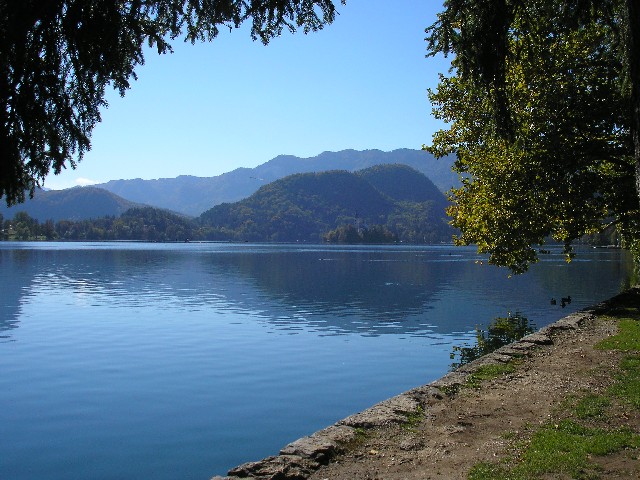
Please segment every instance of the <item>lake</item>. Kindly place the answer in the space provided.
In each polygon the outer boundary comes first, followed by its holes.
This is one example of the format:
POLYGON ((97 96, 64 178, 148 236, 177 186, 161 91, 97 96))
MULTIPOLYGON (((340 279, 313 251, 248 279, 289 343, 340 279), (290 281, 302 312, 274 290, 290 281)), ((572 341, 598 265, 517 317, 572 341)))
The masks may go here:
POLYGON ((394 395, 441 377, 450 368, 452 347, 473 341, 475 326, 486 327, 493 318, 519 312, 539 328, 570 313, 617 294, 633 272, 630 255, 622 250, 582 249, 569 265, 555 248, 525 275, 508 278, 508 271, 489 266, 473 249, 448 246, 343 246, 227 244, 61 243, 0 243, 0 477, 14 480, 88 478, 207 479, 239 464, 277 453, 284 445, 394 395), (559 299, 571 295, 572 303, 561 309, 559 299))

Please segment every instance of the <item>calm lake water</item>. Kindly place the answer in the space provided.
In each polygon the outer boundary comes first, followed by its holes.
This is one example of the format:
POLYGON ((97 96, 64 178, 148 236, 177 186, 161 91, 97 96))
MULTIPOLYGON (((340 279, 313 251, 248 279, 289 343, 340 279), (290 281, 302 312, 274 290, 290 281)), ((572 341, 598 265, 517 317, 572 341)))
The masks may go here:
POLYGON ((586 249, 568 266, 559 251, 547 256, 526 275, 507 279, 507 271, 487 266, 473 250, 442 246, 355 247, 274 245, 92 243, 0 243, 0 479, 207 479, 236 465, 277 453, 284 445, 384 399, 442 376, 449 369, 452 346, 472 341, 475 326, 485 327, 494 317, 519 312, 539 327, 617 293, 632 271, 630 256, 623 251, 586 249), (549 300, 569 295, 574 301, 564 309, 549 300))

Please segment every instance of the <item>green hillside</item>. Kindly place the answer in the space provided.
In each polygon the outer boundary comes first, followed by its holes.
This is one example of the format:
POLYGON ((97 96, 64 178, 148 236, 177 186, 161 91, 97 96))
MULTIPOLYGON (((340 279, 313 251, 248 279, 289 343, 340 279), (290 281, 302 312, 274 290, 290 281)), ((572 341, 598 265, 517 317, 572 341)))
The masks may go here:
POLYGON ((357 175, 366 180, 378 190, 384 194, 398 201, 420 202, 431 201, 437 202, 442 208, 446 208, 448 202, 444 196, 432 181, 424 175, 422 175, 412 167, 402 164, 386 164, 382 165, 378 165, 358 171, 357 175))
POLYGON ((450 241, 452 232, 446 222, 444 209, 446 205, 446 198, 424 175, 404 165, 374 166, 354 173, 342 171, 297 174, 289 176, 266 185, 248 198, 238 202, 218 205, 202 214, 199 218, 203 233, 207 239, 213 240, 305 242, 319 242, 329 231, 350 225, 360 229, 384 228, 399 241, 416 242, 427 242, 450 241))

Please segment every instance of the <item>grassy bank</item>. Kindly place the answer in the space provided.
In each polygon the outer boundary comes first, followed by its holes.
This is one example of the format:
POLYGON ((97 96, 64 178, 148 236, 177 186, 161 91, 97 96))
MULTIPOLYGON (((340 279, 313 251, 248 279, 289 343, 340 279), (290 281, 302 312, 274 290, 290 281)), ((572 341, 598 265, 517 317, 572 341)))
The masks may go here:
POLYGON ((596 344, 593 348, 601 351, 604 355, 616 357, 615 368, 604 373, 598 365, 591 371, 595 375, 609 376, 610 382, 604 388, 594 391, 583 391, 568 395, 557 407, 549 420, 521 435, 506 431, 503 436, 510 441, 510 453, 499 461, 477 463, 467 477, 472 480, 518 480, 546 478, 566 478, 587 479, 612 478, 614 470, 616 478, 636 478, 631 476, 625 477, 625 465, 638 461, 640 454, 640 310, 634 303, 636 297, 630 296, 626 300, 599 315, 598 322, 614 322, 618 329, 616 334, 596 344), (610 470, 615 463, 616 469, 610 470))

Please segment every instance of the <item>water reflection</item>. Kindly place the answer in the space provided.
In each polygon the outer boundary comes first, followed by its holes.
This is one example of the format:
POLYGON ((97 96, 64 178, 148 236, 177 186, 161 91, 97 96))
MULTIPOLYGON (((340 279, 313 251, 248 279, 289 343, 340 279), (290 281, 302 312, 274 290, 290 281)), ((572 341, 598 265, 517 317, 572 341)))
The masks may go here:
POLYGON ((538 326, 615 293, 627 267, 620 252, 601 257, 590 251, 585 262, 565 266, 561 256, 537 266, 526 276, 508 279, 505 271, 474 264, 478 256, 470 249, 451 250, 447 247, 333 247, 195 244, 0 244, 2 335, 16 341, 5 347, 0 385, 0 471, 10 478, 86 478, 103 471, 103 478, 171 478, 177 470, 186 478, 207 478, 242 462, 274 454, 283 445, 397 393, 433 380, 448 370, 451 345, 473 340, 475 327, 483 328, 490 319, 518 309, 538 326), (549 304, 550 297, 572 296, 572 303, 565 310, 549 304))
POLYGON ((498 317, 491 321, 486 330, 476 326, 475 337, 475 344, 471 345, 466 343, 462 346, 454 346, 449 358, 458 360, 451 365, 452 370, 456 369, 463 365, 469 363, 502 347, 520 339, 536 330, 537 326, 519 313, 503 317, 498 317))
POLYGON ((7 341, 11 339, 10 332, 14 329, 18 328, 21 305, 24 297, 28 295, 29 288, 31 281, 37 273, 37 265, 31 261, 31 255, 28 251, 22 250, 0 250, 0 285, 2 285, 0 296, 0 341, 7 341))
POLYGON ((526 275, 508 279, 504 270, 475 264, 477 257, 472 250, 456 250, 454 254, 449 247, 403 248, 362 247, 358 248, 269 246, 61 244, 16 244, 2 246, 0 253, 2 282, 0 331, 7 332, 19 325, 21 305, 30 296, 43 295, 52 290, 69 292, 69 305, 79 302, 133 311, 163 305, 184 310, 244 313, 277 329, 293 333, 302 329, 329 334, 359 333, 368 335, 399 334, 418 335, 436 331, 441 334, 467 331, 479 323, 484 324, 499 311, 514 311, 515 306, 534 316, 540 325, 569 311, 555 312, 548 299, 572 295, 574 311, 615 292, 619 283, 632 269, 623 251, 586 251, 568 267, 560 254, 547 256, 526 275))
MULTIPOLYGON (((427 320, 431 301, 447 282, 442 280, 445 270, 444 264, 415 261, 415 255, 406 253, 362 251, 348 252, 331 251, 327 252, 299 252, 295 254, 280 252, 251 255, 232 255, 210 258, 208 262, 209 281, 219 278, 234 279, 231 283, 240 286, 239 292, 230 288, 226 293, 228 299, 239 308, 260 312, 261 317, 279 328, 303 327, 333 333, 366 332, 370 335, 389 333, 409 333, 427 329, 434 323, 427 320)), ((452 271, 449 280, 456 279, 458 272, 452 271)))

